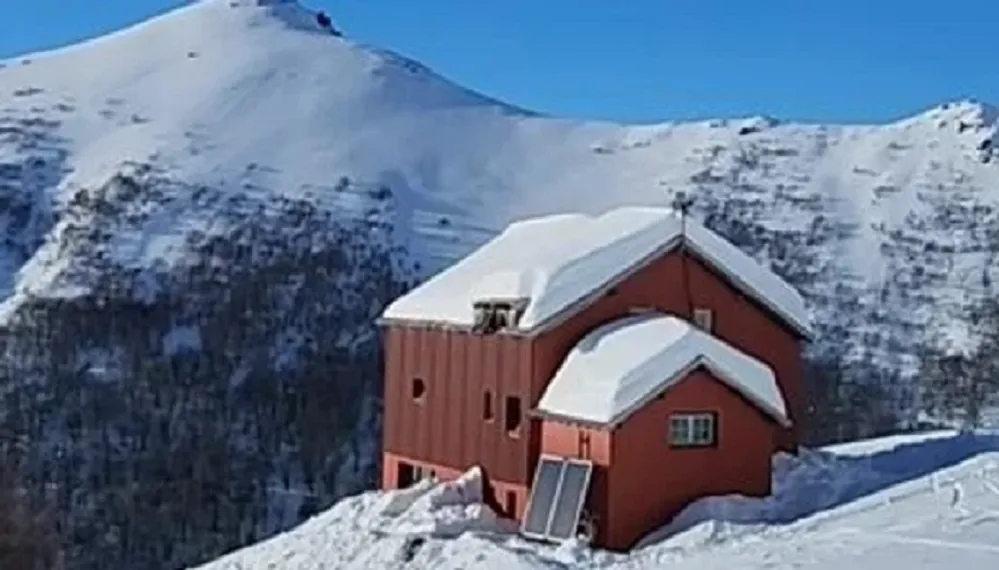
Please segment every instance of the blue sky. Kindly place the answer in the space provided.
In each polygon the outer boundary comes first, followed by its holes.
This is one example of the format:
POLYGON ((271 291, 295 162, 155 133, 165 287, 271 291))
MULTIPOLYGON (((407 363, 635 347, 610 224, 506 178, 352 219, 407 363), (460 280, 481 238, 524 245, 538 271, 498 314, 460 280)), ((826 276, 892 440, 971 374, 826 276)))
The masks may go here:
MULTIPOLYGON (((308 6, 326 9, 349 36, 412 56, 461 84, 525 107, 558 115, 638 122, 761 113, 794 120, 863 122, 891 120, 947 100, 972 97, 999 105, 999 75, 994 68, 999 35, 999 0, 757 0, 301 0, 308 6)), ((61 45, 110 31, 186 2, 173 0, 0 0, 0 57, 61 45)))

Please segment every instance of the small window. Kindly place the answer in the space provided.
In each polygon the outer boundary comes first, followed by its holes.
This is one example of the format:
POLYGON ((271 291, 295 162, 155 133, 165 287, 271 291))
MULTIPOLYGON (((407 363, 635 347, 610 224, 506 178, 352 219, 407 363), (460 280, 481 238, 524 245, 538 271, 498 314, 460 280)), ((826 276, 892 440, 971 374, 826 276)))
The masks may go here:
POLYGON ((716 445, 717 439, 716 415, 712 413, 698 413, 696 414, 678 414, 670 416, 669 429, 669 444, 674 447, 703 447, 716 445))
POLYGON ((483 395, 483 419, 487 421, 491 421, 494 419, 495 415, 493 407, 493 399, 491 391, 486 390, 483 395))
POLYGON ((522 420, 520 398, 513 396, 506 397, 505 414, 505 428, 509 435, 515 436, 519 430, 522 420))
POLYGON ((416 481, 416 470, 413 465, 402 461, 398 462, 397 479, 397 488, 402 489, 409 487, 416 481))
POLYGON ((495 309, 494 319, 495 327, 498 330, 509 328, 511 326, 509 309, 500 307, 495 309))
POLYGON ((580 459, 591 459, 591 441, 590 434, 583 430, 579 430, 578 437, 578 451, 580 459))
POLYGON ((422 402, 425 396, 426 392, 426 387, 425 382, 421 377, 416 377, 412 379, 412 383, 411 394, 413 399, 418 402, 422 402))
POLYGON ((436 481, 436 473, 434 469, 426 466, 417 466, 416 469, 416 479, 419 481, 423 480, 436 481))
POLYGON ((713 325, 713 314, 711 310, 706 308, 695 308, 693 314, 693 321, 696 326, 707 332, 711 332, 713 325))
POLYGON ((477 330, 484 326, 488 317, 488 310, 486 305, 479 303, 473 304, 473 317, 474 319, 473 328, 477 330))
POLYGON ((505 509, 508 516, 512 518, 516 516, 517 502, 517 497, 515 491, 506 491, 506 502, 505 509))

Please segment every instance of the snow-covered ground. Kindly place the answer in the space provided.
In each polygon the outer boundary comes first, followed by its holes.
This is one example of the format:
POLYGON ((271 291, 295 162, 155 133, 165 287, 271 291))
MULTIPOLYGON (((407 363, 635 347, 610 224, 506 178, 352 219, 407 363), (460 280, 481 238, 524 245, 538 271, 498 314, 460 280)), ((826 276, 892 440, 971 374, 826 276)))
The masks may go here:
POLYGON ((913 570, 990 569, 999 567, 999 435, 939 432, 896 436, 841 445, 775 460, 775 496, 764 500, 735 497, 710 498, 691 505, 673 524, 650 537, 629 555, 590 550, 578 544, 545 546, 525 541, 499 523, 479 502, 482 494, 474 471, 459 483, 421 487, 394 493, 372 492, 347 499, 295 529, 202 566, 200 570, 379 570, 397 568, 456 570, 469 568, 515 570, 555 569, 648 570, 666 567, 679 570, 811 568, 817 570, 913 570))

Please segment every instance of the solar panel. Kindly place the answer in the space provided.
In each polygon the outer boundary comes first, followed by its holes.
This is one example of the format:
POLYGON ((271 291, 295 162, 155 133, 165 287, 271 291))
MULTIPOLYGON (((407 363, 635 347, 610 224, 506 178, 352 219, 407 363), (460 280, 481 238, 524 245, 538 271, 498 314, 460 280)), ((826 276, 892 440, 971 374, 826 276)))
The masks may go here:
POLYGON ((582 508, 585 500, 592 468, 592 463, 570 460, 565 463, 564 473, 547 532, 548 537, 555 540, 566 540, 575 536, 582 508))
POLYGON ((523 534, 536 538, 560 541, 573 537, 577 528, 581 511, 584 504, 592 472, 592 463, 588 461, 546 457, 542 457, 539 462, 531 495, 521 530, 523 534))
POLYGON ((542 457, 538 465, 535 479, 524 520, 522 524, 522 532, 527 535, 543 538, 547 535, 547 528, 565 466, 565 461, 542 457))

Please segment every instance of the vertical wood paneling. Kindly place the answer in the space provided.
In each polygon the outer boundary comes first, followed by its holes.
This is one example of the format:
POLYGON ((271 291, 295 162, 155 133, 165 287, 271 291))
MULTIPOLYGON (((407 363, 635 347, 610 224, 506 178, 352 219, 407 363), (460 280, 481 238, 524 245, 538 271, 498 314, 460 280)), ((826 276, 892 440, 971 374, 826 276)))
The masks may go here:
POLYGON ((503 396, 500 403, 501 409, 501 415, 499 419, 499 429, 493 431, 497 440, 494 446, 492 460, 495 464, 504 466, 502 470, 497 470, 497 477, 501 474, 505 477, 512 460, 509 453, 511 446, 510 438, 505 430, 506 413, 505 402, 505 396, 510 394, 510 389, 504 373, 504 364, 506 341, 506 337, 495 337, 492 342, 493 362, 493 370, 495 386, 495 393, 503 396))
POLYGON ((531 397, 531 339, 502 335, 483 335, 410 327, 399 327, 392 330, 387 341, 390 365, 386 366, 386 414, 393 416, 386 419, 385 452, 417 461, 463 470, 472 465, 482 465, 493 479, 527 485, 532 474, 532 443, 541 436, 532 433, 536 425, 527 418, 533 403, 531 397), (521 402, 521 438, 510 438, 505 431, 505 400, 507 396, 518 396, 521 402), (422 377, 427 385, 426 401, 420 406, 411 398, 411 384, 414 377, 422 377), (488 423, 483 416, 483 397, 487 389, 492 393, 494 419, 488 423))
POLYGON ((401 419, 400 431, 397 435, 401 448, 408 449, 415 447, 415 440, 413 436, 413 425, 416 420, 411 409, 407 391, 408 378, 412 375, 414 355, 419 349, 419 338, 415 336, 414 331, 404 327, 401 331, 402 341, 402 354, 400 376, 394 382, 399 404, 397 412, 401 419))
POLYGON ((448 336, 448 359, 447 376, 450 389, 449 393, 448 408, 443 415, 446 419, 445 427, 447 447, 444 453, 445 457, 455 458, 457 468, 465 467, 464 444, 466 420, 465 415, 461 412, 465 407, 466 394, 468 390, 469 384, 464 371, 464 334, 456 333, 448 336))
MULTIPOLYGON (((397 434, 400 430, 401 419, 398 413, 398 400, 396 392, 396 383, 391 380, 398 377, 398 368, 400 343, 399 342, 399 331, 393 327, 383 331, 384 353, 384 368, 386 376, 383 385, 384 394, 383 405, 384 410, 382 432, 382 449, 390 449, 397 440, 397 434)), ((389 466, 383 463, 383 472, 387 472, 389 466)), ((383 482, 389 481, 383 473, 383 482)))
POLYGON ((420 331, 412 329, 407 332, 407 356, 404 376, 401 379, 400 388, 403 404, 402 408, 407 428, 403 434, 404 439, 408 448, 422 449, 419 445, 420 439, 420 432, 423 428, 418 412, 418 408, 411 400, 411 384, 412 378, 420 374, 419 363, 419 356, 423 349, 423 337, 420 331))
MULTIPOLYGON (((474 422, 483 427, 481 431, 480 442, 482 449, 481 459, 494 477, 502 478, 503 469, 501 465, 497 465, 496 457, 498 451, 497 446, 502 443, 499 436, 502 431, 503 418, 501 409, 495 423, 485 425, 481 422, 474 422)), ((478 337, 477 341, 482 347, 481 359, 477 369, 482 371, 482 389, 492 390, 494 394, 499 393, 496 374, 497 366, 496 339, 494 335, 478 337)))
POLYGON ((481 448, 481 431, 483 426, 478 422, 472 420, 473 416, 470 411, 475 409, 479 395, 482 389, 482 375, 478 365, 481 345, 469 334, 463 337, 463 358, 465 375, 462 380, 466 385, 462 408, 455 413, 463 419, 464 438, 463 436, 461 461, 462 465, 470 465, 478 461, 481 448))
POLYGON ((435 388, 433 404, 428 410, 428 422, 430 426, 430 457, 446 457, 448 444, 446 440, 449 436, 444 429, 445 417, 450 411, 449 401, 450 393, 454 388, 454 383, 448 375, 447 367, 448 335, 435 329, 432 334, 432 350, 430 374, 435 388))

